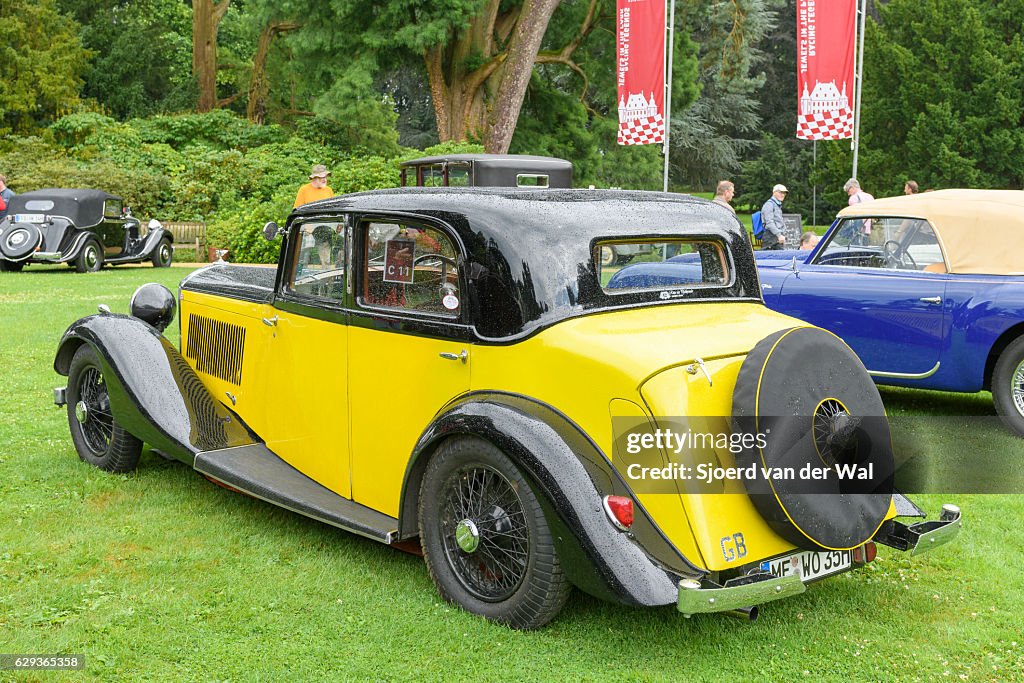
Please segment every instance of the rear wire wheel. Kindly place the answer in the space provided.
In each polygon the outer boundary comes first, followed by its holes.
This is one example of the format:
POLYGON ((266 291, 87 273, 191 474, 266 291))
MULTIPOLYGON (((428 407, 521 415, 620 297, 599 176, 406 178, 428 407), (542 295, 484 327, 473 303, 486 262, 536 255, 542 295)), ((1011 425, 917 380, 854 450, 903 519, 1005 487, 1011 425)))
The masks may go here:
POLYGON ((991 383, 991 389, 996 410, 1005 424, 1019 436, 1024 436, 1024 336, 1009 344, 1000 355, 994 368, 991 383))
POLYGON ((458 437, 445 442, 431 460, 424 477, 419 500, 420 537, 428 570, 442 597, 470 612, 519 629, 539 628, 554 618, 565 603, 571 587, 562 570, 541 505, 525 478, 503 452, 488 442, 473 437, 458 437))
POLYGON ((76 353, 70 366, 67 399, 68 421, 73 443, 82 460, 108 472, 124 473, 135 470, 142 450, 142 442, 122 428, 113 417, 105 378, 95 350, 89 344, 83 344, 76 353))

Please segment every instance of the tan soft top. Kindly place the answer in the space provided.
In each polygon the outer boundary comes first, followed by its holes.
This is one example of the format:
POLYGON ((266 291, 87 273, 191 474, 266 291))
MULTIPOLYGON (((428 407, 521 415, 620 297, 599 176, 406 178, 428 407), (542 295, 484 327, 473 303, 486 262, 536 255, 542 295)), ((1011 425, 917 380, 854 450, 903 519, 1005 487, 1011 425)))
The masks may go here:
POLYGON ((883 198, 849 206, 838 213, 840 217, 859 216, 920 218, 928 220, 934 227, 951 273, 1013 275, 1024 275, 1024 191, 1002 190, 950 189, 905 196, 883 198))

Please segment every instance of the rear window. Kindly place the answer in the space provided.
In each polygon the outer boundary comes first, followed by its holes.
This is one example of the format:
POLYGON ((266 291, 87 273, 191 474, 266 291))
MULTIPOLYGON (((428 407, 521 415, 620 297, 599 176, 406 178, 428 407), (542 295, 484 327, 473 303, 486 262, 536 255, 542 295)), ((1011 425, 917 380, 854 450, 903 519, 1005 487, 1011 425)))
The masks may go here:
POLYGON ((677 294, 686 294, 690 289, 727 287, 733 283, 734 276, 727 250, 719 241, 708 239, 674 239, 645 241, 603 241, 595 246, 593 258, 603 291, 610 295, 653 290, 683 290, 677 294))
POLYGON ((54 202, 50 200, 28 200, 25 204, 25 210, 28 211, 43 212, 52 210, 54 207, 54 202))

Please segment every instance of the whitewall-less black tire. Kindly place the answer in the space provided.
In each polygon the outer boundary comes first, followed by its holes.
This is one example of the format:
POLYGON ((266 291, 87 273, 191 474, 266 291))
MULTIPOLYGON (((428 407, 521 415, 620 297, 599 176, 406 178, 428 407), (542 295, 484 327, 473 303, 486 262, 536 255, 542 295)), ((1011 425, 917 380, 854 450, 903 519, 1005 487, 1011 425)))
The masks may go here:
POLYGON ((442 597, 470 612, 518 629, 533 629, 544 625, 557 615, 567 599, 571 586, 563 572, 541 505, 526 479, 510 459, 491 443, 472 437, 456 437, 445 442, 433 456, 424 475, 419 502, 419 520, 421 541, 429 573, 442 597))
POLYGON ((1024 336, 1009 344, 1000 355, 994 368, 991 383, 994 404, 997 412, 1008 427, 1018 435, 1024 437, 1024 336))
POLYGON ((133 471, 136 467, 142 450, 142 442, 122 428, 113 417, 105 378, 95 350, 89 344, 83 344, 73 357, 68 376, 67 403, 68 421, 73 443, 81 459, 105 471, 120 473, 133 471))

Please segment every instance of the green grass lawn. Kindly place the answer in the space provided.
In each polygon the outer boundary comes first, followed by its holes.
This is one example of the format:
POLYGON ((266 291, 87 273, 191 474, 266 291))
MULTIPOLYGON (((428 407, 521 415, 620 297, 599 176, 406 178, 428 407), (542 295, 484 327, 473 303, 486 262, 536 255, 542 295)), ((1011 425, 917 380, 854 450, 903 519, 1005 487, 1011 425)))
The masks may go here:
MULTIPOLYGON (((1024 597, 1023 497, 1007 495, 922 496, 917 499, 933 516, 947 499, 962 506, 966 519, 962 536, 941 550, 913 559, 884 548, 869 567, 816 584, 800 597, 766 605, 755 625, 713 614, 686 620, 672 608, 629 610, 576 592, 559 618, 539 632, 513 632, 441 603, 420 559, 214 486, 187 468, 145 451, 137 473, 111 476, 79 461, 69 438, 65 412, 53 406, 51 388, 65 383, 51 368, 56 345, 67 324, 105 304, 122 313, 135 286, 153 280, 173 288, 188 269, 112 268, 93 275, 33 267, 20 274, 0 273, 0 365, 4 370, 0 436, 0 653, 82 653, 87 659, 86 671, 19 673, 15 680, 204 681, 429 680, 914 681, 1024 681, 1024 636, 1021 631, 1024 597)), ((986 398, 885 390, 884 399, 895 414, 935 413, 934 405, 959 414, 986 413, 986 398)), ((970 453, 969 434, 961 448, 970 453)))

